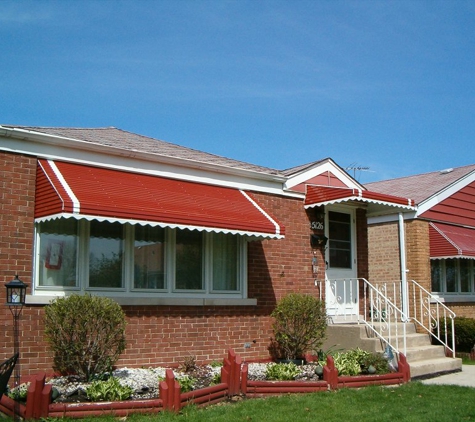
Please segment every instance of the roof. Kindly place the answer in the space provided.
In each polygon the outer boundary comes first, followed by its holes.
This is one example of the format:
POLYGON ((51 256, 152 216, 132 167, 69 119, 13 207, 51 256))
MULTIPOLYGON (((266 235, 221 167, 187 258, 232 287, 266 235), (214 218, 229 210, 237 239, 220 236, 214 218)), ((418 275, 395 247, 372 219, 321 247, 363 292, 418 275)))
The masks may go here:
POLYGON ((393 179, 365 184, 366 188, 372 191, 382 193, 398 196, 412 198, 418 204, 435 195, 465 176, 475 171, 475 164, 461 167, 400 178, 393 179))
POLYGON ((229 167, 271 175, 286 177, 281 171, 236 160, 204 152, 161 140, 137 134, 113 127, 91 128, 42 127, 30 126, 2 125, 3 127, 11 129, 19 129, 49 135, 57 136, 81 141, 103 146, 116 148, 134 152, 142 152, 167 157, 171 157, 189 161, 199 162, 229 168, 229 167))
POLYGON ((51 220, 60 217, 136 224, 247 235, 257 237, 281 238, 284 234, 284 227, 266 212, 248 192, 238 189, 136 173, 58 161, 39 159, 37 171, 37 186, 35 204, 35 217, 37 221, 51 220))

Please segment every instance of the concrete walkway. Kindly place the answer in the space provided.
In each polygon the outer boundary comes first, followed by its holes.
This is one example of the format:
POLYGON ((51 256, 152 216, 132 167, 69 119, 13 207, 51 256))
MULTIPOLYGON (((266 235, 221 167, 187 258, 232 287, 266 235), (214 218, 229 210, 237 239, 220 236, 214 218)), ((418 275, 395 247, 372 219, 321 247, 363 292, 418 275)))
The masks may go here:
POLYGON ((462 365, 462 371, 446 375, 442 375, 437 377, 423 380, 421 382, 425 384, 434 384, 438 385, 442 384, 466 386, 475 388, 475 365, 462 365))

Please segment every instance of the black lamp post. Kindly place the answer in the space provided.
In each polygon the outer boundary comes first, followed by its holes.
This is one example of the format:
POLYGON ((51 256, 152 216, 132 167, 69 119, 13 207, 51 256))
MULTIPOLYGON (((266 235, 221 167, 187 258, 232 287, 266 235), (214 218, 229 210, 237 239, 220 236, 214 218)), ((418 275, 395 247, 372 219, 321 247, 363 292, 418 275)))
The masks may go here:
MULTIPOLYGON (((13 316, 14 328, 14 354, 19 353, 19 318, 25 303, 27 285, 22 281, 21 281, 16 274, 15 279, 5 284, 6 290, 6 304, 9 308, 13 316)), ((18 359, 14 370, 14 383, 15 387, 18 387, 20 380, 20 359, 18 359)), ((14 409, 14 420, 16 420, 16 415, 17 413, 14 409)))

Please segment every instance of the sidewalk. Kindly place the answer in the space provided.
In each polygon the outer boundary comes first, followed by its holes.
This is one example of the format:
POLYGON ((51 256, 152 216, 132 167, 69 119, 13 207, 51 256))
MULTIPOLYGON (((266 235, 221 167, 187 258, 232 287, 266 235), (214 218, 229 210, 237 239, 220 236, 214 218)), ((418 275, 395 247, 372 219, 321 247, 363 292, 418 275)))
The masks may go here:
POLYGON ((462 371, 446 375, 442 375, 437 377, 420 381, 425 384, 444 384, 466 386, 475 388, 475 365, 462 365, 462 371))

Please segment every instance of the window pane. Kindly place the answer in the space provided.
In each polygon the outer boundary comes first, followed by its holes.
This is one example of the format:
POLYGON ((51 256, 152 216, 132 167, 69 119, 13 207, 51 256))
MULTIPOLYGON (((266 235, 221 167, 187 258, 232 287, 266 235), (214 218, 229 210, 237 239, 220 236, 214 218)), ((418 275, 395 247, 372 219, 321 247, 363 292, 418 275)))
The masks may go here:
POLYGON ((165 289, 164 275, 165 271, 164 260, 164 252, 165 248, 164 237, 164 229, 159 227, 141 226, 135 226, 134 255, 134 288, 141 289, 165 289))
POLYGON ((69 219, 61 219, 44 222, 39 225, 40 238, 38 272, 39 276, 38 283, 39 286, 56 286, 73 287, 77 286, 77 262, 78 224, 77 220, 71 218, 69 219))
POLYGON ((329 263, 331 268, 352 268, 351 243, 351 218, 350 214, 334 212, 329 212, 329 257, 330 261, 329 263))
POLYGON ((89 287, 96 287, 118 288, 122 287, 123 242, 123 226, 119 223, 115 223, 91 221, 90 226, 89 261, 89 287))
POLYGON ((449 292, 456 292, 457 290, 457 282, 456 284, 457 270, 456 261, 453 259, 447 259, 445 264, 446 266, 446 291, 449 292))
POLYGON ((202 272, 203 250, 202 234, 201 232, 185 230, 177 230, 176 235, 176 264, 175 285, 176 289, 197 290, 203 290, 202 272))
POLYGON ((237 272, 238 260, 238 240, 237 236, 228 235, 220 233, 218 234, 213 234, 213 290, 221 290, 234 291, 238 290, 237 272))
POLYGON ((465 259, 461 259, 460 261, 459 259, 460 272, 461 292, 467 293, 472 291, 471 268, 472 264, 470 260, 465 259))
POLYGON ((431 286, 432 292, 442 292, 442 261, 440 260, 432 260, 431 263, 431 286))

